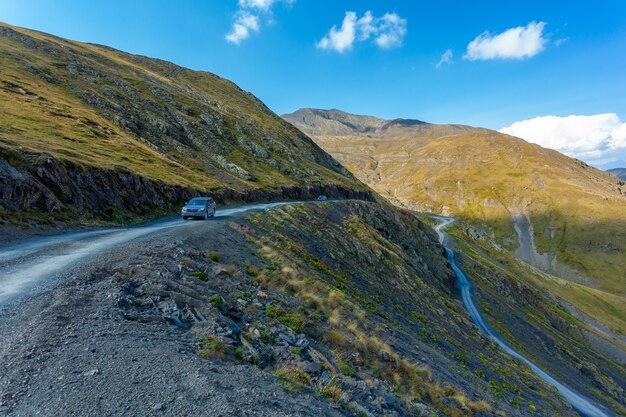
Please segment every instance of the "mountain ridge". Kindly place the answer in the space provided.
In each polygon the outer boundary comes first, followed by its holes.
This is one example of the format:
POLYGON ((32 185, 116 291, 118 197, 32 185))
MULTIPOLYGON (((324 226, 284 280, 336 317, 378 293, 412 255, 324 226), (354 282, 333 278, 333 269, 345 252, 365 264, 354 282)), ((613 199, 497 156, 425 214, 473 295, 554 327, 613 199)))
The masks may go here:
POLYGON ((0 158, 4 161, 0 168, 0 195, 5 221, 13 221, 9 212, 31 213, 26 216, 35 221, 44 213, 54 212, 58 220, 88 215, 111 220, 115 217, 141 215, 143 205, 149 212, 170 211, 192 194, 209 193, 221 201, 252 201, 256 199, 293 198, 301 194, 311 199, 318 191, 332 196, 369 194, 368 189, 304 134, 277 116, 262 102, 230 81, 208 72, 193 71, 163 60, 128 54, 108 47, 73 41, 0 23, 0 63, 3 68, 0 85, 0 158), (155 189, 154 208, 147 199, 136 205, 131 194, 142 181, 155 189))
POLYGON ((626 168, 614 168, 606 170, 606 172, 610 173, 621 179, 626 181, 626 168))
MULTIPOLYGON (((572 280, 623 297, 626 283, 626 262, 621 254, 626 252, 626 188, 620 180, 583 162, 517 138, 487 129, 448 125, 421 125, 416 128, 397 127, 369 134, 354 131, 340 135, 321 134, 309 125, 318 126, 311 118, 314 113, 306 109, 284 117, 313 138, 360 179, 394 203, 412 210, 456 216, 471 225, 474 236, 512 253, 524 246, 528 261, 546 272, 572 280), (522 223, 527 224, 530 234, 519 228, 522 223), (297 115, 308 114, 308 120, 297 115), (522 236, 530 236, 530 241, 524 240, 522 236)), ((626 323, 626 313, 620 312, 615 317, 620 323, 626 323)), ((617 330, 623 333, 626 329, 622 324, 617 330)), ((570 301, 577 303, 574 296, 570 301)))

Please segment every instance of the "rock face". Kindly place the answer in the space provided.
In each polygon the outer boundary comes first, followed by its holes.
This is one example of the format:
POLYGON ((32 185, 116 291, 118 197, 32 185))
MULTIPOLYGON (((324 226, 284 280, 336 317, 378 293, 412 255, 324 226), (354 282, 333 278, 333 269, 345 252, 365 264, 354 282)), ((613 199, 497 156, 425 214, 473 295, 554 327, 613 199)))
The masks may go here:
MULTIPOLYGON (((53 215, 92 213, 104 219, 111 219, 118 215, 136 214, 143 215, 156 211, 172 211, 180 208, 181 204, 201 192, 192 188, 168 184, 150 179, 131 173, 92 169, 88 170, 70 163, 61 164, 48 154, 39 155, 32 165, 23 167, 24 171, 18 170, 5 161, 0 161, 0 205, 7 211, 29 211, 49 213, 53 215)), ((240 191, 225 189, 219 189, 204 193, 211 195, 218 203, 235 202, 249 202, 288 199, 295 200, 311 200, 322 194, 334 198, 352 198, 372 201, 373 195, 367 191, 355 190, 332 184, 317 184, 305 186, 284 186, 271 189, 252 189, 240 191)))
POLYGON ((256 197, 290 198, 298 194, 311 195, 314 190, 329 190, 328 195, 345 196, 368 192, 367 188, 305 135, 273 113, 260 101, 231 82, 209 73, 189 70, 161 60, 127 54, 107 47, 70 41, 42 33, 0 24, 0 64, 3 69, 0 80, 0 204, 5 211, 28 210, 46 213, 65 208, 106 218, 114 209, 126 214, 172 209, 190 195, 209 193, 223 200, 252 200, 256 197))
POLYGON ((8 211, 32 211, 51 212, 67 210, 98 213, 108 219, 115 213, 129 213, 145 214, 155 209, 171 210, 198 192, 187 187, 168 185, 130 173, 99 170, 86 170, 76 166, 62 166, 50 155, 42 154, 34 162, 29 171, 23 173, 14 168, 5 161, 0 166, 0 203, 8 211))

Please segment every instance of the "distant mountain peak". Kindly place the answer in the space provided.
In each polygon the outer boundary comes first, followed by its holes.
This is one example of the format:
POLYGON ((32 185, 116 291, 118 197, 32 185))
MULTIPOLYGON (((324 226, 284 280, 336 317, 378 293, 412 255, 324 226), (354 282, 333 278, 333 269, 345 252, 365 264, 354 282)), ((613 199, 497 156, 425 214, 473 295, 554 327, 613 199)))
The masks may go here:
POLYGON ((426 134, 434 137, 443 136, 477 130, 480 128, 460 125, 438 125, 414 119, 405 119, 401 118, 385 119, 373 116, 352 114, 338 109, 328 109, 302 108, 292 113, 282 115, 283 118, 307 134, 315 136, 345 136, 365 134, 373 136, 384 136, 387 130, 401 129, 416 132, 421 135, 426 134))

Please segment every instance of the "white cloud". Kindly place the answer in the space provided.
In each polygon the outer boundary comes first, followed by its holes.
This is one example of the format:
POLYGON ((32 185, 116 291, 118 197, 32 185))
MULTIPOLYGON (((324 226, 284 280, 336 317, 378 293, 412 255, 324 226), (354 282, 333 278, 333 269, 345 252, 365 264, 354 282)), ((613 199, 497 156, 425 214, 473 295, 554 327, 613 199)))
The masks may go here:
POLYGON ((269 11, 274 4, 278 2, 289 4, 293 4, 296 0, 240 0, 238 1, 240 8, 245 9, 257 9, 265 11, 269 11))
POLYGON ((453 52, 451 49, 447 49, 442 55, 438 63, 436 64, 436 68, 440 68, 442 65, 446 64, 450 64, 454 61, 452 60, 453 56, 453 52))
POLYGON ((407 31, 406 27, 408 22, 397 14, 393 13, 386 13, 383 17, 377 20, 378 25, 377 30, 375 33, 375 43, 380 47, 384 49, 389 49, 402 46, 403 40, 407 31))
POLYGON ((249 37, 251 31, 258 32, 260 28, 258 16, 249 13, 241 10, 238 14, 234 24, 230 33, 226 35, 226 40, 232 43, 238 44, 249 37))
POLYGON ((250 37, 251 32, 259 32, 261 27, 259 12, 267 14, 271 12, 271 8, 277 3, 284 3, 288 5, 294 4, 295 0, 238 0, 239 8, 234 17, 234 22, 231 31, 225 35, 226 41, 237 44, 250 37))
POLYGON ((352 12, 346 12, 341 28, 339 30, 335 25, 330 29, 329 33, 316 44, 317 47, 321 49, 332 49, 341 53, 346 50, 351 49, 355 39, 356 27, 356 13, 352 12))
POLYGON ((509 29, 499 34, 494 35, 489 32, 485 32, 478 36, 468 44, 466 53, 464 58, 470 60, 515 59, 520 59, 532 57, 545 49, 546 40, 543 35, 543 30, 545 26, 545 22, 531 22, 526 27, 522 26, 509 29))
POLYGON ((600 164, 611 160, 626 159, 626 123, 622 122, 617 114, 613 113, 588 116, 571 115, 566 117, 548 116, 539 117, 514 123, 510 126, 499 130, 501 132, 522 138, 530 142, 554 149, 569 156, 580 159, 592 164, 600 164))
POLYGON ((327 49, 334 50, 340 53, 344 52, 352 48, 355 40, 364 41, 373 38, 375 44, 384 49, 389 49, 402 46, 403 41, 407 31, 407 21, 394 13, 387 13, 379 18, 372 15, 371 11, 367 11, 362 17, 357 19, 357 13, 348 10, 345 14, 344 19, 340 28, 333 26, 328 33, 315 45, 321 49, 327 49))

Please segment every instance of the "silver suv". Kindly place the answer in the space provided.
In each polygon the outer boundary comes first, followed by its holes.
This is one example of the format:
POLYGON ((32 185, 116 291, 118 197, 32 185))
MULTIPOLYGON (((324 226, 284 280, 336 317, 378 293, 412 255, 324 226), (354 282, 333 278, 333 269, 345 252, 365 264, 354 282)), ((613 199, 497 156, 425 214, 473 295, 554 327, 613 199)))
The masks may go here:
POLYGON ((183 220, 187 220, 190 218, 201 218, 205 220, 209 218, 214 216, 216 211, 216 204, 214 200, 210 197, 196 197, 192 199, 182 208, 181 213, 183 220))

